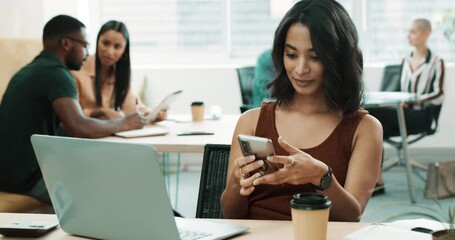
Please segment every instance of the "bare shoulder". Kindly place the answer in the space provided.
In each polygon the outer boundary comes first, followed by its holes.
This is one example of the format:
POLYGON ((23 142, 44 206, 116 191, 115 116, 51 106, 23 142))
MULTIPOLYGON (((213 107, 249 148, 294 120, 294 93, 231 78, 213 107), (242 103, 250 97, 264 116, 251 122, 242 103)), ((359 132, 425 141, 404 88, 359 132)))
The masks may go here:
POLYGON ((92 55, 88 57, 81 68, 82 71, 90 74, 95 72, 95 55, 92 55))
POLYGON ((236 131, 240 133, 246 133, 253 134, 256 128, 257 123, 260 113, 260 108, 255 108, 245 112, 239 117, 236 128, 236 131))
POLYGON ((369 114, 365 114, 361 119, 358 127, 358 131, 361 133, 362 132, 371 133, 376 132, 382 136, 382 125, 378 119, 377 119, 373 116, 369 114))
POLYGON ((71 72, 74 76, 81 77, 88 77, 95 74, 95 60, 94 55, 90 55, 85 61, 80 70, 77 71, 73 70, 71 72))
POLYGON ((77 70, 72 70, 70 71, 76 81, 80 81, 80 79, 84 77, 84 74, 80 71, 82 70, 76 71, 77 70))

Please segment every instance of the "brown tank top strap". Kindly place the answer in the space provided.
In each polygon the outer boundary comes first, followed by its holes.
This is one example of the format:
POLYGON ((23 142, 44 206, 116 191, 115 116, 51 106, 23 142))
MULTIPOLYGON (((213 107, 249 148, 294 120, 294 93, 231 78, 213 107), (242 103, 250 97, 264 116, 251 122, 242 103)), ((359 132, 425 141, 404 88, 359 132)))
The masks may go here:
POLYGON ((362 108, 359 108, 357 111, 352 114, 347 116, 343 119, 344 123, 344 125, 348 126, 347 128, 352 130, 352 133, 356 130, 358 125, 360 121, 364 115, 368 114, 368 112, 362 108))
POLYGON ((365 110, 361 108, 360 107, 357 111, 350 115, 345 116, 340 124, 340 126, 337 130, 336 134, 334 135, 338 135, 340 136, 336 138, 341 140, 341 144, 345 146, 345 149, 346 153, 351 152, 352 147, 352 143, 354 136, 354 134, 363 116, 369 113, 365 110))
POLYGON ((279 136, 276 132, 275 121, 275 114, 276 102, 270 102, 264 101, 262 104, 257 124, 255 132, 255 136, 259 136, 271 138, 271 134, 274 135, 279 136))

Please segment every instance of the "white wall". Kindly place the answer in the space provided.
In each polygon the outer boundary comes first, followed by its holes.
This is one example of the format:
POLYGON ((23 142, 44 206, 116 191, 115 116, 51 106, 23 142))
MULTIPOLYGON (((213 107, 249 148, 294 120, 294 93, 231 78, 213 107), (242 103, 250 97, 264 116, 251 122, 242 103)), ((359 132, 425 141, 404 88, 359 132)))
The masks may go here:
MULTIPOLYGON (((133 88, 139 89, 146 75, 148 80, 148 103, 152 106, 168 93, 180 89, 184 89, 184 94, 173 103, 171 113, 189 113, 189 105, 191 101, 199 100, 205 102, 208 107, 212 105, 219 105, 225 113, 237 113, 241 102, 240 92, 234 66, 221 65, 217 66, 196 66, 148 66, 133 66, 133 88)), ((89 4, 88 0, 80 0, 76 1, 68 0, 1 0, 0 5, 0 37, 7 38, 41 37, 43 25, 51 17, 58 14, 67 14, 77 17, 87 24, 92 16, 82 10, 89 4)), ((455 142, 451 136, 455 135, 455 126, 450 122, 455 116, 455 109, 451 106, 455 106, 455 85, 451 85, 451 79, 455 79, 455 65, 446 65, 446 77, 447 91, 445 102, 441 113, 439 131, 433 136, 428 137, 413 145, 418 148, 455 148, 455 142)), ((374 91, 379 89, 379 84, 382 72, 382 66, 365 66, 365 75, 366 90, 374 91)), ((96 0, 89 2, 96 6, 96 0)))
POLYGON ((41 37, 44 23, 42 7, 42 0, 35 0, 31 1, 27 0, 16 0, 12 1, 8 0, 2 0, 0 3, 0 38, 32 38, 41 37))
POLYGON ((156 105, 161 101, 163 97, 172 92, 182 89, 184 93, 172 103, 170 113, 185 114, 190 113, 190 103, 193 101, 204 101, 207 109, 214 105, 219 105, 224 113, 239 113, 239 107, 241 104, 240 88, 237 80, 237 76, 234 67, 224 66, 191 67, 187 66, 175 67, 134 67, 132 75, 133 87, 137 93, 144 82, 144 78, 147 78, 147 84, 146 103, 152 107, 156 105))

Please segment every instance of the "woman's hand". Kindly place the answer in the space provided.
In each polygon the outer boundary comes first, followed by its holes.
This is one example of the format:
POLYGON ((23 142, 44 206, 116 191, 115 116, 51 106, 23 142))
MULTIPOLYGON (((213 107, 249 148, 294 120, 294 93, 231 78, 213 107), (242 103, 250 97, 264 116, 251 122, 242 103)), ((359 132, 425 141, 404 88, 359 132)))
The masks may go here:
POLYGON ((163 109, 165 110, 160 111, 157 116, 154 122, 159 122, 167 119, 167 109, 163 109))
POLYGON ((289 144, 281 137, 279 137, 278 142, 283 149, 289 153, 289 156, 271 156, 267 158, 269 162, 283 164, 284 167, 272 173, 261 176, 253 181, 253 185, 267 184, 276 185, 286 183, 296 185, 310 183, 319 186, 321 177, 328 171, 328 166, 324 163, 314 158, 310 155, 289 144))
POLYGON ((253 184, 253 181, 262 175, 258 172, 250 176, 249 173, 254 171, 260 168, 264 165, 264 161, 262 160, 255 161, 255 155, 251 155, 249 156, 237 158, 234 162, 235 168, 235 175, 239 182, 241 187, 240 191, 240 195, 247 196, 253 192, 255 188, 253 184))

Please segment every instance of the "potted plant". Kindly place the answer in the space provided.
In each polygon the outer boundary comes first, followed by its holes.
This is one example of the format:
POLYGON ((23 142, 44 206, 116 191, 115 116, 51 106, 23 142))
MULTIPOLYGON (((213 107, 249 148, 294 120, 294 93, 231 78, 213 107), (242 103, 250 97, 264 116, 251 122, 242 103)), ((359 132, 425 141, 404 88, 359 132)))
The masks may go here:
POLYGON ((436 24, 442 29, 444 36, 449 42, 450 44, 455 45, 455 11, 451 10, 449 10, 438 15, 436 19, 436 24))
POLYGON ((448 220, 449 228, 448 228, 444 230, 436 231, 432 233, 432 239, 435 240, 455 240, 455 225, 454 227, 455 221, 455 206, 453 206, 448 208, 448 220))

